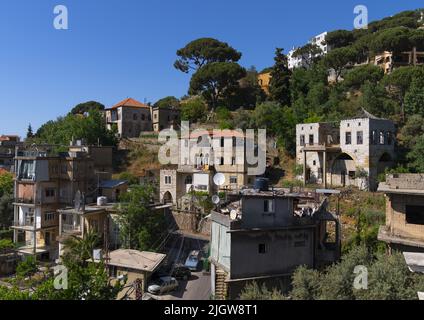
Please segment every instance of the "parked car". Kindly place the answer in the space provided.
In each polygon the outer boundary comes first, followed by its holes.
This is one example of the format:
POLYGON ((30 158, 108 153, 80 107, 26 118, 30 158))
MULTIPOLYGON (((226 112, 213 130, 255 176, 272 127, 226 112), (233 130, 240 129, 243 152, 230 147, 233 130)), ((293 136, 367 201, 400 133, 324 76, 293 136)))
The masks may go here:
POLYGON ((188 280, 191 276, 191 272, 189 268, 187 266, 183 265, 176 265, 173 270, 171 275, 177 279, 179 279, 188 280))
POLYGON ((195 250, 191 251, 186 260, 185 265, 187 267, 192 271, 197 271, 198 269, 199 264, 200 260, 200 251, 198 250, 195 250))
POLYGON ((178 286, 178 281, 173 277, 165 276, 167 277, 162 277, 156 282, 158 283, 153 284, 148 287, 148 292, 155 295, 161 295, 161 294, 175 290, 178 286))

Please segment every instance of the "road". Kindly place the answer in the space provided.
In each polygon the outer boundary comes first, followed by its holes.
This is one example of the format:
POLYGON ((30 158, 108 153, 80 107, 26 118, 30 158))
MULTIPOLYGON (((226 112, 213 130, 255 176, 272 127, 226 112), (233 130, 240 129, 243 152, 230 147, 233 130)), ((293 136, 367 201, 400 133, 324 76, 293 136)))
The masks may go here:
MULTIPOLYGON (((159 299, 164 300, 209 300, 211 293, 211 278, 209 273, 204 273, 201 271, 196 272, 192 272, 192 276, 188 281, 180 280, 178 289, 168 294, 160 296, 159 299)), ((173 235, 165 246, 165 252, 167 256, 168 263, 180 263, 184 264, 186 258, 191 250, 200 250, 206 252, 209 241, 198 237, 187 234, 177 234, 179 233, 173 235)))

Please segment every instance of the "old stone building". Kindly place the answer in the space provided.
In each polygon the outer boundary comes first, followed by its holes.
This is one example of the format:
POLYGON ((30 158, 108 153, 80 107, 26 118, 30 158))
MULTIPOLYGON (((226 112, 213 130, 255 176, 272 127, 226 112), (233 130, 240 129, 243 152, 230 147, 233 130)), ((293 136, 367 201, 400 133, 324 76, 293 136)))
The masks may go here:
POLYGON ((141 132, 152 131, 152 122, 151 107, 136 100, 131 98, 123 100, 110 108, 105 110, 106 121, 109 130, 113 125, 117 127, 118 134, 120 138, 138 138, 141 132))
POLYGON ((254 176, 248 176, 248 166, 245 155, 245 139, 243 133, 236 131, 228 130, 224 130, 220 132, 211 132, 207 131, 193 132, 188 139, 184 139, 180 140, 179 157, 179 164, 172 168, 162 169, 160 173, 160 202, 171 203, 176 204, 178 199, 191 191, 201 191, 209 193, 223 191, 235 191, 240 190, 243 186, 248 185, 253 183, 254 176), (213 177, 217 172, 221 173, 223 180, 221 185, 216 185, 213 181, 213 177), (230 152, 221 150, 229 150, 230 152))
POLYGON ((354 185, 362 189, 376 190, 377 186, 377 179, 379 174, 384 173, 385 169, 392 166, 395 156, 395 126, 392 121, 375 117, 363 109, 360 115, 354 118, 343 120, 338 123, 317 123, 297 124, 296 129, 296 162, 303 167, 303 179, 305 183, 313 183, 336 186, 354 185))
POLYGON ((11 135, 1 135, 0 138, 0 168, 10 171, 12 170, 14 160, 13 160, 15 153, 15 147, 19 146, 21 144, 19 136, 11 135))
POLYGON ((386 197, 386 221, 385 226, 381 226, 378 235, 378 239, 387 243, 390 249, 412 252, 424 252, 424 174, 392 174, 386 176, 386 181, 379 184, 378 191, 384 193, 386 197))
POLYGON ((176 129, 180 122, 180 109, 173 107, 156 107, 152 109, 153 131, 158 132, 164 129, 171 128, 176 129))

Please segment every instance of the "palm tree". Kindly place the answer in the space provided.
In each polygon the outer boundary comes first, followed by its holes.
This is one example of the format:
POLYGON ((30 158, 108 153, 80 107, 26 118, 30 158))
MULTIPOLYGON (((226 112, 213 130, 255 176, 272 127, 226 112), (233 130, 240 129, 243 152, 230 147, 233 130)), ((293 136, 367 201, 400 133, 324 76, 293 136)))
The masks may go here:
POLYGON ((65 249, 65 254, 66 256, 75 260, 79 262, 84 262, 90 259, 94 262, 93 251, 99 244, 100 237, 94 232, 90 231, 85 234, 83 238, 80 238, 76 236, 72 236, 66 239, 64 243, 65 249))

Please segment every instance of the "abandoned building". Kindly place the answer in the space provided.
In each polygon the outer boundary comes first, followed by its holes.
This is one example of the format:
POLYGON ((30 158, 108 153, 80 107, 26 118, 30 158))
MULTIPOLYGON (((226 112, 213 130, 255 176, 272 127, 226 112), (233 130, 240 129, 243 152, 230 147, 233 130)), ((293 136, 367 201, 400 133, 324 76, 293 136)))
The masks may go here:
MULTIPOLYGON (((59 217, 58 210, 75 206, 76 196, 79 195, 80 203, 93 203, 97 197, 100 178, 94 168, 94 164, 101 161, 94 159, 96 154, 102 157, 103 153, 90 153, 83 151, 55 152, 50 146, 23 146, 16 149, 15 162, 15 173, 16 177, 14 191, 15 195, 14 206, 14 241, 20 254, 27 255, 36 255, 45 260, 53 260, 58 258, 59 250, 57 238, 63 230, 59 228, 62 221, 59 217)), ((73 150, 71 146, 68 150, 73 150)))
POLYGON ((1 135, 0 138, 0 168, 8 171, 12 171, 13 163, 14 165, 15 148, 21 144, 19 136, 11 135, 1 135))
POLYGON ((414 46, 411 51, 407 51, 395 54, 389 51, 384 51, 383 53, 379 54, 374 57, 374 65, 378 66, 382 68, 386 74, 391 72, 393 69, 404 66, 416 66, 424 64, 424 51, 418 50, 414 46))
POLYGON ((156 107, 152 109, 153 131, 158 132, 164 129, 171 128, 176 129, 180 122, 180 109, 173 107, 156 107))
POLYGON ((241 192, 241 199, 219 207, 211 212, 211 279, 212 293, 216 299, 235 299, 248 282, 255 281, 266 284, 270 289, 276 288, 286 291, 291 276, 296 267, 303 265, 313 268, 323 266, 338 260, 340 256, 340 227, 338 216, 327 211, 327 198, 317 193, 293 193, 285 189, 269 189, 266 181, 256 181, 254 189, 246 189, 241 192))
POLYGON ((424 174, 391 174, 386 176, 386 181, 379 184, 378 191, 384 193, 386 197, 386 225, 380 227, 378 239, 387 243, 390 249, 413 252, 424 252, 424 174))
POLYGON ((148 131, 152 131, 151 107, 136 100, 131 98, 123 100, 108 109, 105 109, 106 119, 108 129, 112 129, 113 126, 116 126, 119 138, 138 138, 141 132, 148 131))
POLYGON ((297 124, 296 129, 296 162, 303 167, 303 183, 311 183, 335 186, 344 186, 353 185, 363 189, 375 190, 377 186, 377 176, 393 165, 395 154, 395 126, 392 121, 376 117, 363 109, 357 117, 340 121, 340 123, 313 123, 297 124))
POLYGON ((184 145, 187 149, 180 148, 181 157, 177 168, 165 168, 160 171, 160 201, 163 203, 171 203, 176 204, 178 199, 191 191, 198 191, 203 192, 236 191, 248 185, 253 183, 254 176, 248 176, 248 166, 245 155, 245 138, 243 134, 238 131, 228 130, 224 130, 219 133, 204 131, 192 133, 189 139, 183 139, 179 142, 184 145), (214 176, 217 172, 221 173, 223 178, 221 186, 216 185, 213 180, 214 176), (223 148, 232 152, 216 152, 223 148))

